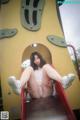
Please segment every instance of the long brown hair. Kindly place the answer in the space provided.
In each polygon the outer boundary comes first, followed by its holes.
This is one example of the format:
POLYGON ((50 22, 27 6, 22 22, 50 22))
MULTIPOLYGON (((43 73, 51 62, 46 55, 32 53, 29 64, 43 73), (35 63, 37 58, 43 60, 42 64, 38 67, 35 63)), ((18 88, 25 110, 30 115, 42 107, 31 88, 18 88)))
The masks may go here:
POLYGON ((31 65, 35 71, 37 68, 38 70, 38 66, 34 63, 35 57, 36 54, 40 59, 40 66, 39 67, 44 67, 42 66, 46 64, 46 62, 43 58, 40 53, 36 52, 33 52, 30 57, 31 63, 31 65))

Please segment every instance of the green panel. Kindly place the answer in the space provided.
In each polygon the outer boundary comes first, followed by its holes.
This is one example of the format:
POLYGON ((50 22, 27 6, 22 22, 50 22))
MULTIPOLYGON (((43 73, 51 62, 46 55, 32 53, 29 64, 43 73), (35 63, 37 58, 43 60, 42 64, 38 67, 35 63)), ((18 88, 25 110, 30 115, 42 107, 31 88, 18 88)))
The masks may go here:
POLYGON ((59 37, 59 36, 50 35, 47 37, 48 41, 57 46, 62 47, 67 47, 67 45, 64 38, 59 37))
POLYGON ((16 36, 17 30, 18 29, 0 29, 0 39, 1 39, 14 36, 15 34, 16 36))
POLYGON ((23 26, 24 27, 29 30, 34 31, 36 31, 40 29, 41 23, 41 19, 44 5, 45 1, 46 0, 22 0, 21 5, 21 23, 23 26))
POLYGON ((64 0, 56 0, 57 5, 60 6, 66 1, 64 0))

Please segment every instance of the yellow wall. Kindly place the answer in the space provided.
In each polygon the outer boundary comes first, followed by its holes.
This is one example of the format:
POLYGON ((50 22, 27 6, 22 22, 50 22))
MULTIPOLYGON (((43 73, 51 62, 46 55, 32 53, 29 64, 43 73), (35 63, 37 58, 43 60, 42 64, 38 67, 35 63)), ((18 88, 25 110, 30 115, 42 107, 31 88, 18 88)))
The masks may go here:
MULTIPOLYGON (((20 67, 23 53, 26 48, 33 43, 39 43, 45 45, 50 50, 52 57, 52 61, 57 70, 59 71, 61 75, 64 75, 68 73, 72 72, 76 74, 72 61, 71 60, 68 53, 67 48, 61 48, 53 45, 47 41, 46 37, 49 35, 56 35, 62 37, 63 37, 63 34, 61 30, 59 22, 57 16, 56 9, 55 0, 46 0, 43 13, 42 16, 41 28, 39 31, 33 32, 29 31, 26 29, 22 27, 20 19, 20 0, 11 0, 8 4, 2 5, 1 12, 2 16, 0 16, 2 19, 2 28, 17 28, 18 30, 18 32, 16 36, 10 38, 6 38, 2 40, 0 40, 0 47, 1 67, 1 79, 2 91, 4 108, 5 110, 9 110, 13 107, 20 106, 20 97, 14 94, 11 90, 7 82, 7 78, 12 75, 15 75, 19 80, 21 68, 20 67), (11 92, 11 93, 9 96, 8 93, 11 92)), ((66 90, 66 94, 70 104, 72 105, 70 106, 74 109, 80 108, 80 91, 79 86, 80 88, 80 83, 78 79, 77 74, 76 77, 76 78, 71 87, 66 90)), ((1 24, 0 26, 1 28, 1 24)))

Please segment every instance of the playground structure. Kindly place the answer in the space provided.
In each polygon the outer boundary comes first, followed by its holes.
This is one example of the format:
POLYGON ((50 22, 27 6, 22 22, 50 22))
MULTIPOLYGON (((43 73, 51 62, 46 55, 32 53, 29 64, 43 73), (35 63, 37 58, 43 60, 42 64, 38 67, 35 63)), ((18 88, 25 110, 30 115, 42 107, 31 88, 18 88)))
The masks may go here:
POLYGON ((40 52, 43 55, 47 62, 54 65, 55 67, 59 72, 62 76, 68 73, 74 73, 76 76, 76 78, 74 82, 71 87, 65 90, 65 93, 69 103, 72 110, 79 109, 80 109, 80 82, 76 71, 69 55, 67 48, 59 47, 52 44, 48 42, 47 37, 49 35, 55 35, 64 38, 64 37, 60 24, 58 17, 56 8, 56 4, 55 0, 45 0, 44 8, 43 11, 41 19, 41 25, 39 30, 37 31, 31 31, 27 29, 24 28, 21 24, 20 16, 21 2, 20 0, 11 0, 6 4, 2 4, 0 11, 0 23, 1 21, 0 28, 3 29, 7 28, 11 29, 16 28, 18 32, 17 33, 15 36, 11 37, 6 37, 0 40, 0 64, 1 71, 0 69, 1 84, 2 98, 3 108, 5 111, 9 111, 10 115, 11 118, 14 119, 20 118, 21 112, 21 100, 20 96, 15 95, 10 88, 10 87, 8 84, 7 80, 9 76, 14 75, 19 79, 21 74, 21 63, 25 60, 30 57, 31 52, 35 51, 35 50, 40 52), (34 45, 36 42, 37 46, 35 47, 34 45))

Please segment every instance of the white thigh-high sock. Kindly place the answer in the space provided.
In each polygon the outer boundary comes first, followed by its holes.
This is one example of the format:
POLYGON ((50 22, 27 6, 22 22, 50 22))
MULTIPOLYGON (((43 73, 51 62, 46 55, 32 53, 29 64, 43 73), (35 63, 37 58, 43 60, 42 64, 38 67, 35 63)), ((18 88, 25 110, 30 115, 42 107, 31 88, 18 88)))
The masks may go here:
POLYGON ((20 80, 16 80, 16 77, 14 76, 10 76, 8 79, 8 83, 12 89, 15 94, 20 95, 21 91, 21 84, 20 80))
POLYGON ((68 74, 67 76, 63 76, 62 79, 61 83, 62 82, 63 89, 64 87, 65 89, 71 86, 74 79, 75 79, 75 75, 72 73, 68 74))

